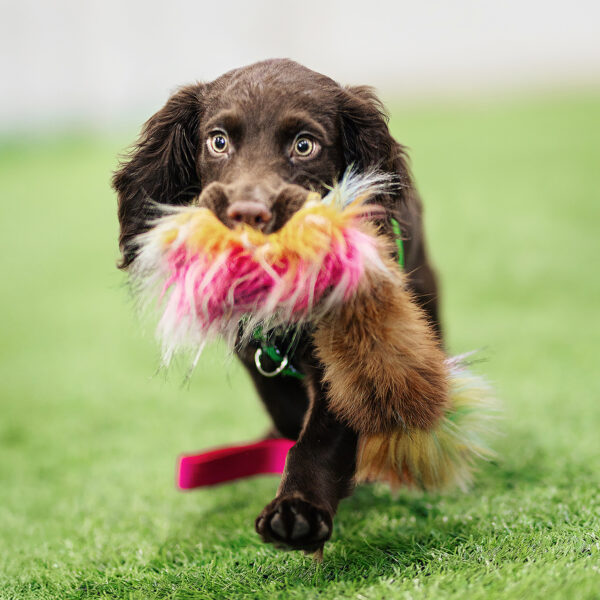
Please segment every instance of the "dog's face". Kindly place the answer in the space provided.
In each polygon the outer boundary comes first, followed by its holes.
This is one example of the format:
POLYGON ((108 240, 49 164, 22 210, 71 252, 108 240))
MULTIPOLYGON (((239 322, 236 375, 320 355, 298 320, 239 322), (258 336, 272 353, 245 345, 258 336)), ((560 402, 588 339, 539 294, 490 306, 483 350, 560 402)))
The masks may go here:
MULTIPOLYGON (((289 60, 270 60, 232 71, 210 83, 183 87, 146 124, 130 158, 114 176, 114 185, 119 195, 120 241, 123 254, 122 266, 127 267, 135 257, 133 238, 147 228, 147 220, 153 216, 153 203, 184 204, 194 201, 209 208, 229 227, 244 222, 267 232, 279 229, 304 202, 310 190, 322 191, 340 177, 350 165, 358 169, 377 168, 393 173, 403 182, 409 178, 401 147, 390 136, 381 106, 369 88, 343 88, 332 80, 289 60)), ((399 204, 388 199, 387 204, 399 204)), ((401 188, 395 194, 402 196, 401 188)))
POLYGON ((204 111, 200 131, 198 166, 202 187, 199 203, 212 209, 223 222, 230 226, 242 221, 268 232, 279 229, 303 203, 308 189, 321 189, 324 183, 331 184, 345 167, 338 121, 336 83, 294 63, 284 62, 277 64, 260 64, 225 75, 207 88, 204 99, 204 111))

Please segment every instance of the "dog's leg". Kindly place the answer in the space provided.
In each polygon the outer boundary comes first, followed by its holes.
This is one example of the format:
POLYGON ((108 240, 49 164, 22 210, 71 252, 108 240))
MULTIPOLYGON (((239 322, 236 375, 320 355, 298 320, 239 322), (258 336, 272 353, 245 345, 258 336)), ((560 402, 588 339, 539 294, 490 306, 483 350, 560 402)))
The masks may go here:
MULTIPOLYGON (((407 201, 391 207, 400 223, 403 242, 404 270, 408 287, 413 293, 413 299, 424 312, 439 341, 443 343, 443 330, 440 322, 439 301, 439 285, 435 270, 430 262, 427 247, 423 225, 422 203, 417 191, 413 189, 409 192, 407 201)), ((382 224, 382 230, 393 244, 392 249, 397 242, 397 232, 392 229, 391 222, 385 220, 382 224)))
POLYGON ((256 530, 264 540, 282 548, 303 550, 307 552, 319 551, 331 536, 333 520, 339 501, 351 493, 356 465, 357 434, 333 415, 328 409, 324 391, 319 384, 322 374, 312 374, 309 384, 313 390, 310 409, 298 442, 289 452, 284 473, 275 499, 265 507, 256 520, 256 530))
POLYGON ((259 395, 273 422, 274 428, 268 432, 267 437, 284 437, 295 440, 299 438, 309 404, 306 388, 300 380, 292 377, 278 376, 271 378, 266 377, 258 372, 254 363, 254 355, 255 349, 251 347, 246 347, 238 352, 238 356, 249 374, 259 395))
POLYGON ((439 340, 442 341, 443 335, 440 321, 439 302, 439 287, 435 271, 427 259, 422 243, 420 248, 417 253, 417 261, 411 261, 410 266, 407 262, 407 282, 408 286, 413 292, 415 302, 422 308, 439 340))

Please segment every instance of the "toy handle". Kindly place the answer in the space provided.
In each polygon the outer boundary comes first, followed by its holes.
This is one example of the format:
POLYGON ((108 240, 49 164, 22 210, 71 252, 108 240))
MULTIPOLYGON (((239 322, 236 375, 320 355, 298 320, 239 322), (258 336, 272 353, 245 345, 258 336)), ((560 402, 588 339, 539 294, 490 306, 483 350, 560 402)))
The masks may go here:
POLYGON ((260 474, 279 474, 283 472, 288 451, 294 445, 294 441, 282 438, 274 438, 259 441, 254 443, 223 447, 200 453, 180 456, 178 463, 177 485, 179 489, 184 490, 215 485, 260 474))

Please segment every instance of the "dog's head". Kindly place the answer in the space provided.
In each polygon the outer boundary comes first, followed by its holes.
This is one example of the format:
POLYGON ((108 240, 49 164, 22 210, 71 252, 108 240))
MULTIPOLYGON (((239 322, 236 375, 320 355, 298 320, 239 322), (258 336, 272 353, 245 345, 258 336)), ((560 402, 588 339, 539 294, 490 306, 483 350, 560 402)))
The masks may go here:
POLYGON ((123 256, 120 266, 126 269, 136 256, 134 237, 147 229, 149 220, 156 214, 155 203, 182 205, 193 201, 210 208, 228 227, 244 221, 269 233, 280 228, 303 203, 309 190, 322 192, 351 166, 359 170, 378 169, 394 175, 400 184, 382 203, 391 209, 397 209, 407 200, 410 180, 402 148, 390 135, 382 106, 369 87, 342 87, 332 80, 289 60, 270 60, 232 71, 210 83, 189 85, 176 92, 161 110, 148 120, 129 158, 115 174, 113 183, 119 197, 120 243, 123 256))

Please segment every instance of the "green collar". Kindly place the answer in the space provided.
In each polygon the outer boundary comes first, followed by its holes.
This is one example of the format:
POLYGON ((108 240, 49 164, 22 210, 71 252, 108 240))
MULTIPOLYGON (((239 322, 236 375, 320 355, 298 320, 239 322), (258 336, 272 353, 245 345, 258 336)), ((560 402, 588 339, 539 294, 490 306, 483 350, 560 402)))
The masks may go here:
MULTIPOLYGON (((259 345, 254 356, 255 365, 259 373, 264 376, 271 378, 279 375, 295 377, 295 378, 302 379, 306 376, 293 365, 289 355, 293 356, 293 350, 283 353, 273 340, 268 339, 260 326, 253 331, 252 340, 259 345), (275 366, 272 370, 264 370, 261 360, 265 354, 275 366)), ((404 269, 405 263, 404 247, 400 223, 394 218, 390 219, 394 234, 398 255, 397 260, 400 267, 404 269)))

